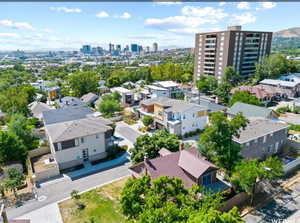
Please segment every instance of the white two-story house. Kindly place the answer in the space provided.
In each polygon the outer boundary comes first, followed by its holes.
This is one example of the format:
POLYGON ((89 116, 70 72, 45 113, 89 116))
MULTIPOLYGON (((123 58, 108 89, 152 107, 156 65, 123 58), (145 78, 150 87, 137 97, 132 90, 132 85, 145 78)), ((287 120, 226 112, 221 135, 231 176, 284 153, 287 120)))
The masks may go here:
POLYGON ((107 150, 110 144, 110 139, 113 131, 111 126, 108 126, 112 123, 110 121, 102 118, 82 118, 79 119, 68 121, 54 123, 46 125, 45 128, 46 135, 48 139, 51 152, 55 160, 58 165, 60 170, 66 169, 77 166, 84 163, 86 161, 94 161, 102 159, 107 156, 107 150))
POLYGON ((154 124, 156 128, 160 129, 164 128, 168 129, 172 133, 179 135, 183 135, 187 133, 195 131, 199 129, 204 129, 208 122, 208 113, 207 108, 196 104, 185 102, 185 101, 159 97, 156 98, 145 100, 140 103, 140 108, 138 109, 139 115, 142 119, 146 115, 154 117, 154 124))

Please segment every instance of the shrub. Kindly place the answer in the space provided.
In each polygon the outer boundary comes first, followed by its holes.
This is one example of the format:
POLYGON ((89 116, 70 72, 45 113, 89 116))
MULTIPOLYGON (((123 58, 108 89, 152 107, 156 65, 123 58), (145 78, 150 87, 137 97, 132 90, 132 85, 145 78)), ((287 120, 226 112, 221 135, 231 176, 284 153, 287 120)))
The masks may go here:
POLYGON ((80 198, 79 191, 75 190, 72 190, 70 194, 72 199, 74 200, 78 200, 80 198))
POLYGON ((290 130, 299 131, 300 131, 300 125, 294 124, 290 124, 289 127, 290 130))
POLYGON ((131 118, 123 118, 123 120, 126 124, 131 125, 138 123, 137 122, 137 121, 131 118))
POLYGON ((147 115, 143 117, 142 121, 145 126, 149 126, 152 125, 154 120, 153 121, 153 117, 149 116, 147 116, 147 115))
POLYGON ((276 108, 276 112, 282 114, 287 112, 291 112, 291 109, 287 106, 283 107, 281 107, 277 109, 276 108))

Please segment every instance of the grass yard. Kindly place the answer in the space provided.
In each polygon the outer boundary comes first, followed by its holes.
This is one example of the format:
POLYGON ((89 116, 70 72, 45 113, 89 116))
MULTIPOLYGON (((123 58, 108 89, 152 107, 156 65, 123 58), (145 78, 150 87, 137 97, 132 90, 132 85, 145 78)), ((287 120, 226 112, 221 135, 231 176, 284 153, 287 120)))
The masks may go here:
POLYGON ((64 223, 121 223, 126 221, 120 210, 120 205, 118 200, 122 189, 124 185, 128 178, 125 178, 115 182, 93 190, 87 192, 80 195, 79 201, 74 201, 73 199, 69 199, 58 204, 64 223), (84 204, 84 207, 81 211, 76 203, 84 204))

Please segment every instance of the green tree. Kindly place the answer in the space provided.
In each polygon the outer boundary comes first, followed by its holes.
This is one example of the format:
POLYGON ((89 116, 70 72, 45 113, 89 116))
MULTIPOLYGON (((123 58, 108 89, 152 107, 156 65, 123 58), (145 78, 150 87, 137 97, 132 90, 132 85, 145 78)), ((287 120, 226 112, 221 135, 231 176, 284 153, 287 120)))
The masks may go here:
POLYGON ((29 125, 30 121, 28 121, 26 117, 25 117, 21 114, 16 113, 10 116, 10 120, 8 123, 8 131, 15 135, 20 139, 27 150, 31 150, 37 148, 39 143, 38 138, 33 135, 32 130, 34 126, 29 125))
POLYGON ((25 160, 27 156, 27 152, 26 148, 20 139, 14 134, 8 131, 0 131, 0 165, 4 165, 12 161, 25 161, 25 160))
POLYGON ((258 163, 256 159, 248 160, 243 160, 236 166, 233 174, 231 178, 231 182, 240 189, 251 195, 251 203, 252 205, 257 183, 261 180, 265 179, 270 181, 278 178, 283 175, 283 168, 281 163, 278 158, 269 157, 265 162, 258 163))
POLYGON ((143 177, 136 179, 129 179, 122 191, 120 201, 123 214, 135 222, 144 223, 151 223, 164 222, 168 223, 177 222, 186 222, 189 218, 191 214, 199 211, 204 212, 210 209, 216 209, 221 206, 223 197, 218 193, 214 194, 210 194, 201 189, 197 185, 193 185, 189 190, 185 188, 181 179, 164 176, 158 178, 152 181, 149 175, 144 175, 143 177), (203 194, 199 200, 199 193, 203 194))
POLYGON ((94 92, 93 93, 97 92, 98 83, 100 79, 99 75, 95 72, 91 71, 80 71, 70 75, 68 78, 69 84, 74 96, 81 97, 81 96, 90 92, 94 92))
POLYGON ((154 158, 158 156, 158 153, 161 148, 165 148, 171 151, 178 151, 180 142, 177 136, 174 134, 169 133, 167 130, 160 130, 151 135, 148 134, 139 136, 134 144, 134 147, 130 150, 131 154, 131 160, 133 163, 137 163, 143 161, 146 155, 149 159, 154 158))
POLYGON ((231 94, 229 94, 232 87, 229 83, 225 82, 221 82, 218 86, 214 93, 219 97, 219 99, 225 103, 227 103, 229 100, 229 95, 231 94))
POLYGON ((13 113, 17 113, 28 114, 29 112, 27 105, 29 104, 29 100, 27 92, 22 90, 20 87, 14 86, 12 86, 7 89, 1 92, 0 93, 0 109, 4 112, 12 114, 13 113))
POLYGON ((228 120, 223 112, 211 112, 209 119, 210 124, 203 132, 200 137, 199 144, 199 152, 213 162, 218 166, 227 170, 227 174, 230 175, 235 166, 241 159, 240 153, 241 147, 233 141, 233 137, 239 137, 239 131, 243 128, 245 128, 248 122, 241 113, 235 116, 232 120, 228 120))
POLYGON ((147 115, 143 117, 142 121, 145 126, 149 126, 152 125, 154 120, 153 117, 149 116, 148 117, 147 115))
POLYGON ((188 223, 235 223, 244 223, 236 206, 228 212, 221 213, 220 211, 213 209, 209 209, 205 211, 198 211, 191 215, 187 222, 188 223))
POLYGON ((200 74, 200 78, 197 82, 197 87, 200 92, 208 94, 209 93, 211 93, 217 89, 218 85, 217 78, 216 80, 215 76, 201 75, 200 74))
POLYGON ((116 112, 122 111, 122 107, 120 105, 120 100, 121 96, 118 92, 114 92, 111 94, 109 94, 102 96, 102 99, 98 107, 98 110, 104 114, 105 116, 110 117, 116 112))
POLYGON ((254 75, 254 77, 256 81, 260 81, 267 78, 274 79, 278 78, 280 75, 293 72, 297 70, 296 63, 292 62, 291 62, 282 55, 280 54, 272 54, 274 55, 267 56, 263 58, 260 62, 256 64, 256 71, 254 75))
POLYGON ((261 106, 262 106, 262 104, 255 95, 253 95, 246 91, 243 91, 239 92, 235 92, 234 95, 233 93, 229 102, 229 106, 231 106, 237 102, 240 102, 254 105, 261 106))
POLYGON ((9 168, 7 171, 7 177, 5 179, 5 187, 13 191, 15 197, 17 197, 17 192, 16 192, 19 187, 23 184, 25 179, 25 175, 22 172, 22 171, 14 167, 13 168, 9 168))
POLYGON ((225 68, 224 71, 222 79, 222 82, 224 82, 228 83, 232 86, 237 86, 240 81, 240 76, 238 72, 236 72, 235 68, 231 66, 229 66, 225 68))

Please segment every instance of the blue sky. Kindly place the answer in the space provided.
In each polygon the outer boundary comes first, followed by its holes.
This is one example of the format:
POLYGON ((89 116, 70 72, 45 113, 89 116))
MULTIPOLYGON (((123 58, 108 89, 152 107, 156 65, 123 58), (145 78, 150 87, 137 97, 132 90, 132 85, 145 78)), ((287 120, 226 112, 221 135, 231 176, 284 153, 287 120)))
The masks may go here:
POLYGON ((300 16, 300 2, 273 3, 269 2, 261 3, 251 2, 229 3, 217 2, 203 3, 199 2, 193 3, 183 2, 171 3, 155 2, 129 2, 121 3, 117 2, 77 3, 58 2, 53 3, 41 2, 35 3, 21 2, 6 3, 0 2, 0 50, 13 50, 20 49, 27 50, 50 49, 78 49, 83 44, 89 44, 107 47, 108 43, 120 44, 124 46, 131 43, 135 43, 151 47, 153 42, 157 42, 161 48, 190 47, 194 46, 194 36, 195 32, 220 30, 225 29, 229 25, 242 25, 244 30, 276 31, 287 28, 299 26, 300 16))

